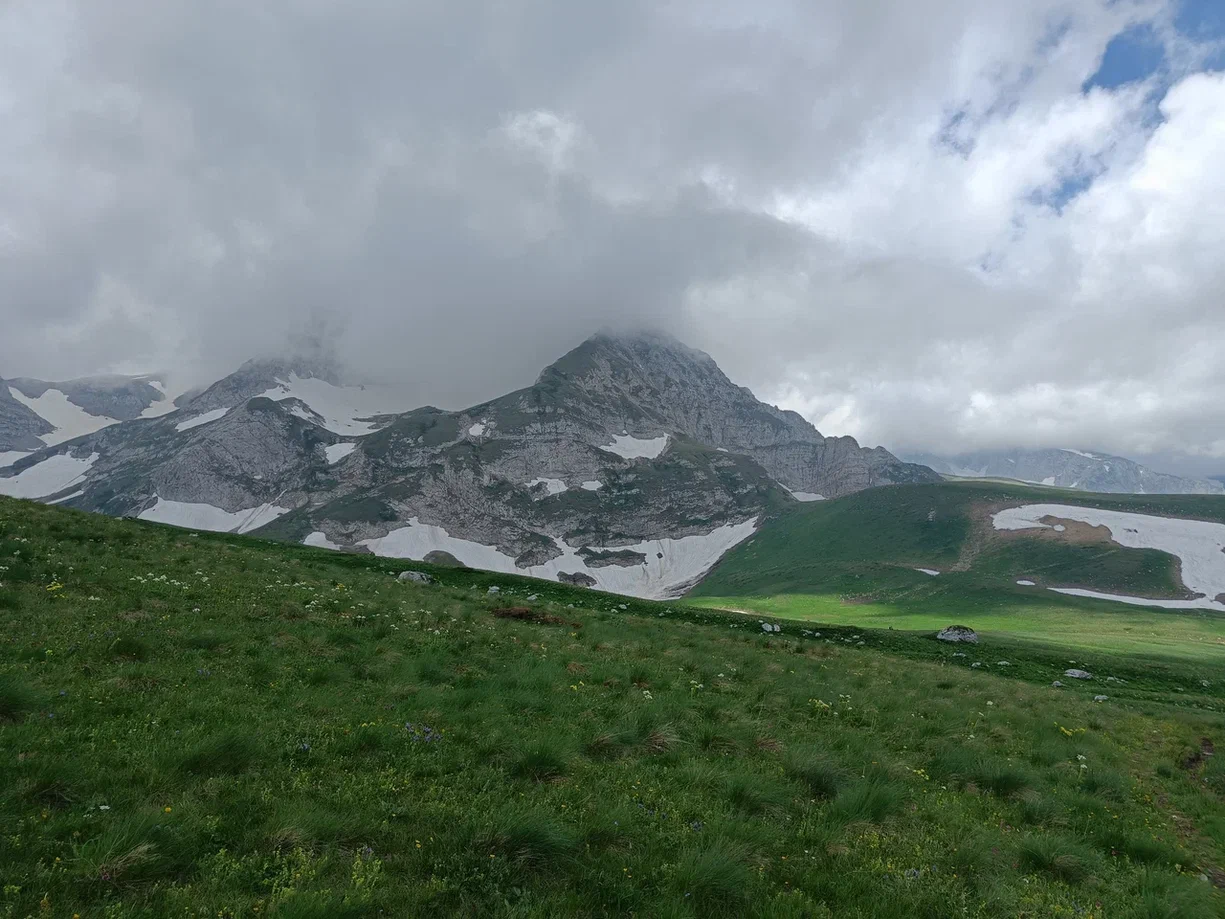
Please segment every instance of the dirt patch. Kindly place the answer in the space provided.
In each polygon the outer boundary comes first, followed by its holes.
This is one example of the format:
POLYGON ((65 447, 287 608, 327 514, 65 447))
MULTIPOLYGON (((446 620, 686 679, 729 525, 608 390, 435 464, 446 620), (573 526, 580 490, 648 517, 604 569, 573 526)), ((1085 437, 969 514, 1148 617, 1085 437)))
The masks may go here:
POLYGON ((581 623, 569 621, 557 616, 524 607, 497 608, 491 611, 493 616, 497 618, 518 620, 540 624, 569 626, 573 628, 581 628, 581 623))
POLYGON ((1181 765, 1185 770, 1192 771, 1196 770, 1204 763, 1205 759, 1212 757, 1215 753, 1214 742, 1210 739, 1206 737, 1201 738, 1199 748, 1190 754, 1181 765))

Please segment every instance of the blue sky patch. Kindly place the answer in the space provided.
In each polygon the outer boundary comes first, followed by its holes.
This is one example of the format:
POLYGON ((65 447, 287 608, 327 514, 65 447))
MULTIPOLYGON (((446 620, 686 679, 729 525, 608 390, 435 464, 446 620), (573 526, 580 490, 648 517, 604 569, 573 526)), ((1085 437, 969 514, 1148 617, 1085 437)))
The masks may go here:
POLYGON ((1165 65, 1165 52, 1162 43, 1152 28, 1146 24, 1127 29, 1113 38, 1108 44, 1101 64, 1097 72, 1084 83, 1084 92, 1096 87, 1109 89, 1148 78, 1159 71, 1165 65))

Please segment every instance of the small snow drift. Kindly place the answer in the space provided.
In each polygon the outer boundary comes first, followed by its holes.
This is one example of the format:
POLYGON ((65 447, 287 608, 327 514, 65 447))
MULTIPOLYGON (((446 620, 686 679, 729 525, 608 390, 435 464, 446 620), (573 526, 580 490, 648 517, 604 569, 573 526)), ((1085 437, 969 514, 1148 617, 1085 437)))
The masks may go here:
POLYGON ((330 541, 324 533, 320 531, 316 531, 309 534, 303 541, 303 545, 332 550, 341 550, 342 547, 330 541))
POLYGON ((581 483, 581 488, 588 491, 597 491, 603 487, 603 483, 599 481, 585 481, 581 483))
POLYGON ((227 408, 219 408, 202 414, 176 424, 176 431, 181 432, 189 430, 212 422, 218 420, 226 415, 230 409, 227 408))
POLYGON ((114 418, 92 415, 70 401, 65 393, 56 389, 49 389, 37 398, 29 398, 13 387, 8 387, 12 397, 33 411, 53 426, 57 430, 40 438, 48 446, 54 446, 77 437, 92 433, 118 422, 114 418))
POLYGON ((346 457, 353 452, 357 445, 356 443, 349 442, 332 445, 325 447, 325 452, 328 464, 333 465, 346 457))
POLYGON ((77 459, 68 454, 60 454, 49 457, 10 478, 0 477, 0 494, 10 497, 34 499, 51 496, 83 481, 89 469, 100 456, 96 452, 86 459, 77 459))
POLYGON ((629 546, 606 547, 609 552, 634 552, 646 557, 640 565, 628 566, 589 567, 584 556, 560 539, 554 541, 563 554, 543 565, 519 568, 513 558, 494 547, 451 536, 441 527, 424 524, 413 518, 408 525, 393 530, 384 537, 361 541, 377 556, 423 560, 430 552, 441 551, 449 553, 467 567, 529 576, 554 581, 579 576, 602 590, 650 599, 665 599, 679 595, 695 580, 711 568, 723 554, 756 530, 756 520, 726 525, 704 535, 652 540, 629 546))
MULTIPOLYGON (((288 380, 276 379, 278 386, 261 393, 262 397, 277 401, 297 398, 322 420, 322 426, 333 433, 343 436, 362 436, 379 430, 382 426, 370 420, 379 416, 399 413, 411 408, 405 393, 394 389, 379 387, 349 387, 337 386, 315 377, 302 378, 290 373, 288 380)), ((316 418, 305 418, 314 423, 319 423, 316 418)))
POLYGON ((795 491, 783 486, 796 500, 805 503, 825 500, 824 496, 819 494, 805 492, 795 491))
POLYGON ((231 533, 247 533, 269 523, 290 510, 271 504, 260 505, 254 508, 231 512, 207 504, 170 501, 158 497, 155 505, 138 514, 139 519, 168 524, 191 529, 231 533))
POLYGON ((942 573, 939 571, 934 569, 922 568, 915 568, 914 570, 922 573, 926 575, 935 577, 940 575, 942 573))
POLYGON ((1016 584, 1020 586, 1031 587, 1036 586, 1034 581, 1022 579, 1023 580, 1017 580, 1016 584))
POLYGON ((1038 504, 1005 509, 993 515, 993 524, 996 530, 1049 529, 1061 530, 1062 526, 1042 522, 1049 518, 1075 521, 1108 528, 1115 543, 1124 547, 1153 549, 1175 555, 1180 561, 1184 586, 1201 597, 1190 600, 1156 600, 1068 588, 1051 588, 1060 593, 1170 609, 1211 609, 1225 611, 1225 603, 1213 599, 1225 592, 1225 525, 1206 521, 1171 518, 1118 511, 1053 504, 1038 504))
POLYGON ((667 447, 669 439, 667 434, 651 439, 641 439, 626 435, 613 436, 613 444, 599 447, 604 451, 613 453, 626 459, 654 459, 661 455, 667 447))
POLYGON ((468 435, 472 437, 480 437, 484 435, 487 427, 486 423, 475 423, 468 428, 468 435))
POLYGON ((529 488, 534 488, 542 484, 546 487, 547 494, 551 496, 563 493, 568 490, 564 480, 550 478, 538 477, 524 484, 529 488))

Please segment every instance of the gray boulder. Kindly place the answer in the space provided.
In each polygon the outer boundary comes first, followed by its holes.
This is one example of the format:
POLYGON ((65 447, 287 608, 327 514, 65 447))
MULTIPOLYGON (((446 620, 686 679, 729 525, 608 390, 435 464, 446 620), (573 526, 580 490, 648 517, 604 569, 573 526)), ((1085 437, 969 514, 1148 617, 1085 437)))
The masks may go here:
POLYGON ((1108 696, 1103 694, 1099 694, 1094 697, 1094 702, 1103 702, 1108 700, 1108 696))
POLYGON ((414 582, 424 584, 428 584, 433 583, 433 578, 427 574, 417 571, 407 570, 400 573, 397 579, 401 582, 414 582))
POLYGON ((951 642, 961 642, 978 643, 979 639, 975 631, 969 627, 958 625, 952 625, 943 629, 937 634, 937 638, 942 641, 951 642))
POLYGON ((1069 669, 1065 671, 1064 675, 1071 678, 1083 680, 1089 680, 1093 678, 1092 674, 1083 670, 1077 669, 1069 669))

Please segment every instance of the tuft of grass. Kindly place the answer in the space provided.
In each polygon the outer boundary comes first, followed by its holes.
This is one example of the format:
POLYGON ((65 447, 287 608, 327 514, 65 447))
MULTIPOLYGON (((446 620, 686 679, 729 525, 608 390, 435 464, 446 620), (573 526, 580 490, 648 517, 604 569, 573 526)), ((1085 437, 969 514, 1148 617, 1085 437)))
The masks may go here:
POLYGON ((537 782, 555 781, 563 777, 568 771, 568 765, 565 759, 557 749, 547 744, 540 744, 522 751, 513 764, 512 773, 518 777, 530 779, 537 782))
POLYGON ((787 772, 792 778, 802 783, 812 796, 820 800, 828 800, 836 797, 845 780, 842 771, 822 755, 810 753, 798 753, 789 759, 786 766, 787 772))
POLYGON ((20 684, 13 678, 0 675, 0 723, 18 721, 35 707, 35 701, 33 696, 26 687, 20 684))
POLYGON ((1029 871, 1043 873, 1069 884, 1077 884, 1089 877, 1093 863, 1092 854, 1081 845, 1059 837, 1032 834, 1018 845, 1017 853, 1019 863, 1029 871))
POLYGON ((754 878, 748 863, 749 852, 743 845, 724 839, 716 839, 701 847, 690 849, 682 854, 675 871, 674 880, 680 899, 700 916, 713 917, 733 917, 746 915, 751 900, 754 878))
POLYGON ((259 746, 250 735, 236 731, 230 731, 202 742, 180 760, 179 767, 184 772, 200 775, 234 775, 244 772, 254 764, 258 757, 259 746))
POLYGON ((115 639, 110 646, 110 651, 113 656, 118 658, 137 661, 145 661, 149 655, 149 649, 146 643, 136 638, 128 636, 122 636, 115 639))
POLYGON ((878 823, 899 809, 905 799, 905 790, 899 785, 880 778, 873 778, 861 781, 842 790, 833 801, 830 807, 831 816, 843 823, 866 822, 878 823))
POLYGON ((478 839, 478 846, 494 856, 503 858, 519 869, 530 871, 540 871, 563 867, 575 858, 578 842, 577 834, 544 812, 529 811, 510 815, 504 819, 489 832, 478 839))
POLYGON ((752 816, 777 815, 784 814, 790 802, 790 796, 785 789, 773 784, 764 776, 733 776, 727 784, 727 799, 738 811, 752 816))

